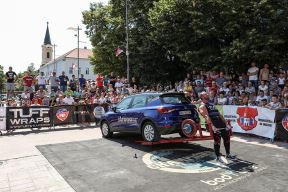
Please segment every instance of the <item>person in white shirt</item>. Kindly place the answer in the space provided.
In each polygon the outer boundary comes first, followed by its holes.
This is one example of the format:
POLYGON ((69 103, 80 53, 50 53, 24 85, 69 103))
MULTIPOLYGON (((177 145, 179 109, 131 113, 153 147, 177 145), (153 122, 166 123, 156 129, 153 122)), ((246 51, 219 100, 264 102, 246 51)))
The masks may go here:
POLYGON ((272 97, 272 101, 268 104, 265 106, 267 108, 272 110, 276 110, 281 108, 282 106, 282 105, 278 100, 278 96, 277 95, 273 95, 272 97))
POLYGON ((254 61, 253 63, 252 61, 251 66, 248 70, 247 76, 248 75, 249 77, 249 81, 252 82, 253 86, 256 88, 258 88, 258 75, 259 69, 260 68, 256 67, 256 63, 254 61))
POLYGON ((268 86, 267 86, 265 81, 263 81, 265 80, 261 81, 261 83, 258 88, 258 90, 260 90, 264 91, 265 95, 268 91, 268 86))
POLYGON ((119 88, 123 87, 123 84, 121 80, 119 79, 117 79, 117 82, 115 84, 115 88, 119 88))
POLYGON ((218 99, 217 97, 217 104, 220 105, 226 105, 227 103, 227 99, 228 98, 224 97, 224 92, 220 92, 219 97, 218 99))
POLYGON ((42 86, 45 91, 46 88, 46 83, 47 79, 44 75, 44 72, 41 72, 36 78, 38 86, 38 87, 42 86))
POLYGON ((72 98, 69 94, 63 99, 63 103, 69 105, 75 104, 73 103, 75 102, 73 96, 72 98))
POLYGON ((259 102, 262 101, 264 99, 268 100, 268 97, 264 95, 264 91, 260 90, 259 93, 259 94, 256 99, 257 104, 261 103, 259 102))
POLYGON ((286 79, 285 76, 285 74, 284 73, 280 73, 278 80, 278 85, 282 90, 284 88, 286 79))

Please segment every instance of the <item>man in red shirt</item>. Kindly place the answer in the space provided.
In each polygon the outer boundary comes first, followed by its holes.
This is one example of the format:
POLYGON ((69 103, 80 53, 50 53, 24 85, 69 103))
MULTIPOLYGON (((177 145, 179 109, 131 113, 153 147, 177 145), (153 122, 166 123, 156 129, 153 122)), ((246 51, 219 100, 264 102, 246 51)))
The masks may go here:
POLYGON ((103 89, 103 82, 104 78, 100 75, 102 74, 97 74, 96 78, 96 82, 97 88, 99 88, 100 93, 103 89))
POLYGON ((34 80, 33 76, 31 76, 29 72, 25 72, 25 74, 23 78, 24 91, 29 90, 30 93, 34 92, 33 91, 32 86, 34 82, 34 80))

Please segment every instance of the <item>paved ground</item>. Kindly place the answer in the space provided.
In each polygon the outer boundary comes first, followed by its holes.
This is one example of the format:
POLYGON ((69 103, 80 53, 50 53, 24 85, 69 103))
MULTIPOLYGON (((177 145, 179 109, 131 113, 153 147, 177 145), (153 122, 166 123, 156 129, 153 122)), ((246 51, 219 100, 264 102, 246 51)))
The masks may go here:
POLYGON ((88 129, 66 129, 55 131, 47 131, 36 133, 26 132, 0 137, 0 192, 5 191, 20 191, 42 192, 53 191, 57 192, 84 191, 165 191, 179 190, 184 191, 195 191, 196 186, 198 191, 219 190, 225 188, 225 191, 287 191, 287 178, 288 144, 277 142, 271 144, 266 140, 253 137, 234 137, 232 146, 237 153, 240 160, 232 162, 226 167, 220 167, 214 163, 210 142, 200 142, 190 145, 180 144, 167 147, 161 146, 154 148, 136 145, 132 140, 125 140, 121 134, 112 140, 96 139, 101 137, 99 129, 86 128, 88 129))
POLYGON ((59 143, 75 141, 81 141, 98 138, 100 137, 100 133, 98 129, 86 128, 87 129, 72 128, 58 129, 57 127, 56 131, 48 130, 48 129, 33 133, 30 131, 25 132, 21 131, 8 135, 0 136, 0 192, 50 192, 70 192, 74 191, 71 187, 61 176, 38 150, 35 146, 38 145, 42 145, 54 143, 59 143))

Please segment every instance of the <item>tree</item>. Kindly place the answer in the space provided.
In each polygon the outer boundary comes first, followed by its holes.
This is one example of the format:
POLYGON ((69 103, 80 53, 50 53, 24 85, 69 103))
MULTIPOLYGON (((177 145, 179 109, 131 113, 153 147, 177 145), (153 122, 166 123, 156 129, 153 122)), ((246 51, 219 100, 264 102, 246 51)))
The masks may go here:
MULTIPOLYGON (((288 22, 288 1, 276 0, 257 0, 253 1, 247 0, 208 0, 204 1, 196 0, 129 0, 129 29, 131 76, 137 76, 142 83, 150 85, 154 83, 169 81, 173 82, 183 78, 185 71, 193 69, 218 69, 223 68, 238 71, 246 71, 251 60, 255 60, 259 64, 269 63, 277 67, 287 64, 288 56, 287 50, 288 42, 287 30, 288 22)), ((83 12, 83 22, 86 26, 86 33, 90 37, 93 47, 93 56, 91 60, 96 72, 100 72, 106 74, 112 71, 124 76, 126 75, 126 58, 125 53, 118 57, 115 56, 115 49, 119 47, 125 50, 125 1, 119 0, 111 0, 108 5, 91 3, 90 9, 83 12)))
POLYGON ((190 0, 160 0, 149 13, 149 19, 154 29, 151 36, 154 41, 163 46, 167 47, 182 60, 190 63, 192 67, 208 68, 226 66, 235 70, 240 69, 246 69, 243 65, 248 65, 251 60, 255 60, 260 63, 267 63, 274 64, 285 63, 287 59, 287 52, 285 48, 287 45, 287 13, 288 9, 286 1, 258 0, 254 1, 244 0, 235 1, 229 0, 210 0, 206 1, 190 0))

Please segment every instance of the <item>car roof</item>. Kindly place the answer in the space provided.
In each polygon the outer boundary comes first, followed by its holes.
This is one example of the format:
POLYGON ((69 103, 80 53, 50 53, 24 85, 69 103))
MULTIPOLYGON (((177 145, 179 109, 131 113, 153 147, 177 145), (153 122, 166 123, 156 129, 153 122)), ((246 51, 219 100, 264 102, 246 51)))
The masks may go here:
POLYGON ((148 95, 154 95, 161 96, 168 95, 166 96, 171 95, 183 95, 183 93, 175 92, 145 92, 141 93, 138 93, 130 95, 129 97, 132 96, 148 95))

